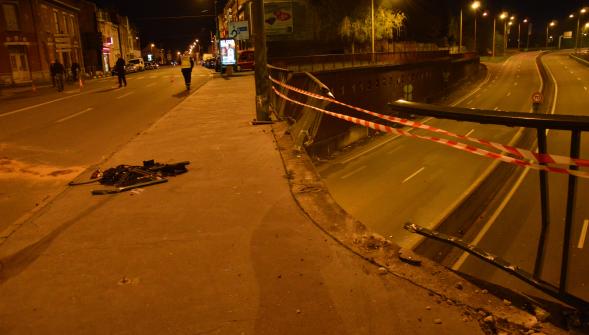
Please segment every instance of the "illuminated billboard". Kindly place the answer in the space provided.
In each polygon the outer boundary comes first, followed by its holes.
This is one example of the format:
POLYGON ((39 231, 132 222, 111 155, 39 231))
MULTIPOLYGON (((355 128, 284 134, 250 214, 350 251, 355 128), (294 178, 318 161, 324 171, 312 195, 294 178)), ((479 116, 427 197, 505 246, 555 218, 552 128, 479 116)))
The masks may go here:
POLYGON ((225 66, 230 65, 236 65, 236 47, 234 39, 220 39, 219 44, 221 56, 221 64, 225 66))

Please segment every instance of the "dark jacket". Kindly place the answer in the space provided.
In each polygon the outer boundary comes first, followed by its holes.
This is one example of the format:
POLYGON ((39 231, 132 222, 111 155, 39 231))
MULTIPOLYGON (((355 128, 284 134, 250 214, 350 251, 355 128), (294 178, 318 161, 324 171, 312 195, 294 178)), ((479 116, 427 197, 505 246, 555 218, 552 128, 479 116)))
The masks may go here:
POLYGON ((52 67, 52 73, 55 74, 64 74, 65 72, 65 67, 59 62, 57 61, 53 63, 51 67, 52 67))
POLYGON ((125 64, 126 64, 123 58, 119 58, 116 63, 115 66, 115 70, 119 73, 124 73, 125 71, 125 64))

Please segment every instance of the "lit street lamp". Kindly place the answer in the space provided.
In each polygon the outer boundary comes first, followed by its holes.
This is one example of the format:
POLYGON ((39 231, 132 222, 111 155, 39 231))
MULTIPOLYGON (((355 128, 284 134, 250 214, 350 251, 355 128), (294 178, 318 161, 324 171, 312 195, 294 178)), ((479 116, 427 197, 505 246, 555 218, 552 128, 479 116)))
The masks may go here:
POLYGON ((471 5, 471 7, 474 11, 474 51, 477 52, 477 11, 480 6, 480 1, 474 1, 471 5))
MULTIPOLYGON (((577 52, 579 42, 580 28, 580 19, 582 15, 586 12, 586 8, 582 8, 577 16, 577 22, 575 40, 575 52, 577 52)), ((571 15, 573 15, 572 13, 571 15)))
POLYGON ((546 46, 544 47, 548 48, 549 36, 549 28, 555 26, 556 24, 554 20, 548 23, 546 29, 546 46))
MULTIPOLYGON (((493 22, 493 36, 492 40, 493 44, 492 49, 492 56, 495 57, 496 41, 496 17, 494 17, 493 22)), ((508 13, 504 12, 500 14, 499 19, 504 20, 508 17, 508 13)))

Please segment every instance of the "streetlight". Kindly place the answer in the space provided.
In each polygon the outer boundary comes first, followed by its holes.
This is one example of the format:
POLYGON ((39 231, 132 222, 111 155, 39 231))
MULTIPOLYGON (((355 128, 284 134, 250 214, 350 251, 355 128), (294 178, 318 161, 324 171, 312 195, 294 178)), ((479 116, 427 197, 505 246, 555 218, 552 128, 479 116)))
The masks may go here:
MULTIPOLYGON (((577 23, 575 41, 575 52, 577 52, 578 45, 579 43, 580 25, 580 19, 582 15, 586 12, 586 8, 582 8, 579 12, 579 15, 577 15, 577 23)), ((573 15, 572 13, 571 15, 573 15)))
POLYGON ((552 20, 547 24, 546 31, 546 46, 544 47, 548 48, 549 34, 549 28, 555 26, 556 24, 554 20, 552 20))
POLYGON ((373 64, 375 60, 375 28, 374 5, 374 0, 371 0, 371 45, 372 59, 373 64))
MULTIPOLYGON (((493 22, 493 41, 492 56, 495 57, 496 41, 496 17, 494 17, 493 22)), ((499 19, 504 20, 508 17, 508 16, 507 12, 502 12, 499 17, 499 19)), ((504 29, 504 33, 505 35, 505 30, 504 29)), ((504 38, 505 40, 505 36, 504 35, 504 38)))
MULTIPOLYGON (((583 36, 586 36, 586 33, 583 33, 583 35, 580 40, 579 47, 580 48, 582 48, 583 36)), ((586 23, 585 24, 583 30, 584 31, 588 29, 589 29, 589 22, 588 22, 586 23)))
POLYGON ((474 1, 471 5, 471 7, 474 11, 474 51, 477 52, 477 11, 481 4, 480 5, 480 1, 474 1))

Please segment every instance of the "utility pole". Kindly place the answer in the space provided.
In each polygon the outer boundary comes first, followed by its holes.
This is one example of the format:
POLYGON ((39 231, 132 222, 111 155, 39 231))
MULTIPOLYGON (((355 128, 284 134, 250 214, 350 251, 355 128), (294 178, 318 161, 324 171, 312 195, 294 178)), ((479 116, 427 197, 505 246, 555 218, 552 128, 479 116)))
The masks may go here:
POLYGON ((371 41, 372 39, 371 44, 372 60, 373 64, 375 61, 375 24, 374 19, 375 21, 374 12, 374 0, 371 0, 371 41))
POLYGON ((268 110, 269 102, 269 82, 267 64, 267 52, 264 25, 264 5, 263 0, 253 0, 253 17, 254 28, 253 32, 254 44, 255 71, 256 105, 256 118, 253 122, 253 124, 260 123, 266 123, 270 121, 268 110))
POLYGON ((462 8, 460 11, 460 17, 459 34, 459 54, 462 50, 462 44, 463 26, 463 19, 462 8))
POLYGON ((495 25, 497 21, 497 19, 495 18, 493 18, 493 57, 495 57, 495 25))

